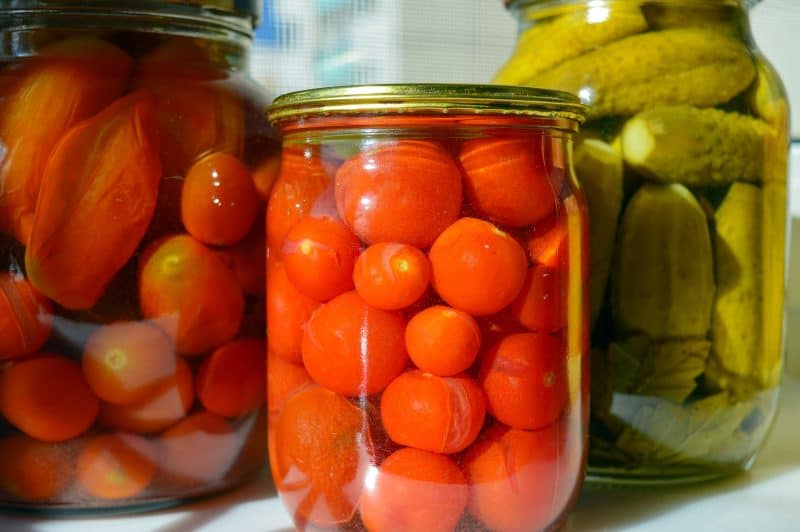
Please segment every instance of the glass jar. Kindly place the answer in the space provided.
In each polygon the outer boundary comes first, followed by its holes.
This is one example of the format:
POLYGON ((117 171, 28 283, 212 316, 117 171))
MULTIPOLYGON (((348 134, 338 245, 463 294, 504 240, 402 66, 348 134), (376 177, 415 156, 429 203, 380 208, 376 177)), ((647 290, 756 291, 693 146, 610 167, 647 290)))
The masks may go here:
POLYGON ((1 8, 0 121, 0 414, 0 506, 71 511, 146 509, 214 492, 241 483, 265 464, 265 267, 264 196, 276 174, 280 146, 262 112, 269 100, 248 77, 248 49, 260 2, 167 2, 30 0, 1 8))
POLYGON ((282 166, 267 206, 268 413, 270 461, 277 488, 298 529, 440 530, 467 529, 544 529, 562 523, 582 481, 588 418, 588 336, 584 281, 587 246, 584 201, 571 171, 572 139, 585 110, 574 97, 553 91, 468 85, 379 85, 310 90, 278 97, 268 113, 283 138, 282 166))
POLYGON ((588 120, 574 151, 576 172, 585 192, 591 220, 592 411, 589 479, 618 483, 665 483, 710 479, 749 469, 766 437, 775 414, 782 366, 788 133, 788 105, 780 79, 752 42, 744 1, 730 0, 519 1, 510 4, 520 23, 520 38, 511 58, 495 77, 497 82, 556 88, 577 94, 589 107, 588 120))

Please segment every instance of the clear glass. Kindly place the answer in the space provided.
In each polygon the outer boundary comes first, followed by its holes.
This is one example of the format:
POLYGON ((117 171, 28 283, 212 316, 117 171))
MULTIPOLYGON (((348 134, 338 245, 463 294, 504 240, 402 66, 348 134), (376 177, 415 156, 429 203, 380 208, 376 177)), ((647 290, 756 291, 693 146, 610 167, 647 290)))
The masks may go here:
POLYGON ((118 6, 98 12, 85 7, 78 17, 72 12, 3 9, 0 64, 0 175, 0 476, 0 506, 32 510, 85 512, 147 509, 214 492, 242 483, 265 465, 265 237, 263 220, 266 194, 277 172, 279 145, 262 112, 269 100, 247 77, 249 36, 220 25, 209 15, 171 20, 171 6, 128 12, 118 6))
POLYGON ((282 166, 267 207, 268 405, 270 463, 277 488, 298 529, 372 530, 547 529, 562 524, 583 479, 588 419, 588 342, 584 285, 587 259, 584 201, 571 170, 572 132, 558 129, 554 121, 518 117, 435 115, 379 115, 312 118, 284 125, 282 166))
POLYGON ((766 438, 776 410, 783 355, 784 280, 787 214, 788 105, 780 80, 751 40, 745 7, 735 0, 673 1, 519 1, 512 5, 521 23, 517 48, 494 81, 568 90, 590 105, 589 118, 575 146, 575 170, 586 195, 591 223, 592 408, 589 480, 616 483, 668 483, 710 479, 749 469, 766 438))

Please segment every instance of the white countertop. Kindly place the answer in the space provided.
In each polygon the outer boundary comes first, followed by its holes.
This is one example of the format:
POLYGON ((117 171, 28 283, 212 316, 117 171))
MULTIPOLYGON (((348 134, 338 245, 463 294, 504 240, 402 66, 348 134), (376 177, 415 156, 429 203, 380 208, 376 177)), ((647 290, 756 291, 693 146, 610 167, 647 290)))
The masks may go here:
MULTIPOLYGON (((585 488, 566 528, 567 532, 592 530, 666 532, 702 530, 706 532, 763 532, 800 530, 800 395, 800 380, 787 378, 784 386, 778 419, 765 449, 751 472, 728 480, 683 488, 620 490, 585 488)), ((23 516, 0 515, 0 531, 7 532, 89 532, 93 531, 128 532, 229 532, 283 532, 293 530, 292 523, 277 497, 271 481, 265 477, 228 494, 169 510, 126 517, 91 519, 46 519, 23 516)))

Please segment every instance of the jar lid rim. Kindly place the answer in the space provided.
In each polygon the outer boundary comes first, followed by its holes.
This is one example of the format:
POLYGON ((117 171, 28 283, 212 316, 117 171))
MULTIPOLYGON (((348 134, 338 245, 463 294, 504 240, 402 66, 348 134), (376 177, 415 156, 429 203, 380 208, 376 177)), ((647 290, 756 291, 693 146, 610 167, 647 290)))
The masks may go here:
POLYGON ((587 109, 576 96, 563 91, 517 86, 474 84, 449 84, 426 83, 422 84, 391 84, 357 85, 317 88, 284 94, 276 98, 266 111, 270 121, 274 125, 299 118, 343 114, 421 114, 425 113, 448 114, 513 115, 566 119, 581 123, 585 120, 587 109))

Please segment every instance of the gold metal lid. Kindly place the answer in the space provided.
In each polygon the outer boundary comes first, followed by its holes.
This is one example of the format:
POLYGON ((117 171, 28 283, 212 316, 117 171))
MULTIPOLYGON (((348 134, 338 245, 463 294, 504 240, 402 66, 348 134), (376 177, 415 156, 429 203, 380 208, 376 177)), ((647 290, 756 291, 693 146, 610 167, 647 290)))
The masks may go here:
POLYGON ((581 124, 586 118, 586 108, 575 95, 561 91, 515 86, 459 84, 379 84, 320 88, 289 93, 279 96, 267 110, 270 122, 274 125, 296 120, 337 115, 437 114, 504 115, 510 115, 571 120, 581 124))

